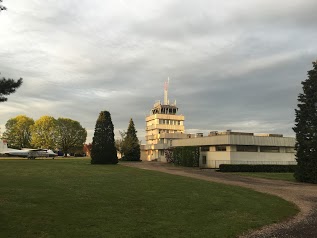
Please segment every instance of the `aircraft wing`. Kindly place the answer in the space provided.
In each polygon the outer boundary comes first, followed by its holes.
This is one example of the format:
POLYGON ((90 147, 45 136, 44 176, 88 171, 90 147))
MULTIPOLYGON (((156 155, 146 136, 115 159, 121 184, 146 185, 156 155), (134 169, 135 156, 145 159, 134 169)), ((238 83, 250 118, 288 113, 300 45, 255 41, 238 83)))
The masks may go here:
POLYGON ((26 148, 22 148, 22 151, 47 151, 47 149, 32 149, 26 148))
POLYGON ((6 149, 8 150, 0 151, 0 154, 7 154, 13 152, 18 152, 22 150, 12 149, 8 149, 10 148, 6 149))

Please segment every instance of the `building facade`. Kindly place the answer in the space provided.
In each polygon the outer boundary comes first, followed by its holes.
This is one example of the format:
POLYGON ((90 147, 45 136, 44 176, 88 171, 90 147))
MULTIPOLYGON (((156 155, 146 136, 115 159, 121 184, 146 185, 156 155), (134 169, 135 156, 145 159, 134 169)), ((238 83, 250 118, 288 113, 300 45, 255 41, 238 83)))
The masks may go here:
POLYGON ((208 136, 203 136, 203 133, 189 134, 185 134, 184 115, 178 114, 178 108, 175 103, 170 104, 168 98, 168 82, 165 82, 164 93, 164 102, 157 101, 151 110, 151 114, 146 117, 146 144, 142 146, 142 160, 166 162, 165 150, 169 148, 184 146, 195 146, 200 147, 200 153, 199 166, 202 168, 219 168, 219 164, 296 164, 295 155, 295 138, 289 137, 284 137, 280 134, 261 134, 238 132, 233 132, 229 130, 222 132, 214 131, 210 132, 208 136))
POLYGON ((233 132, 228 130, 224 132, 213 131, 207 136, 177 140, 172 141, 172 147, 187 146, 196 146, 200 147, 200 152, 199 167, 204 168, 219 168, 219 164, 296 164, 295 155, 295 138, 289 137, 284 137, 280 134, 260 134, 237 132, 233 132))

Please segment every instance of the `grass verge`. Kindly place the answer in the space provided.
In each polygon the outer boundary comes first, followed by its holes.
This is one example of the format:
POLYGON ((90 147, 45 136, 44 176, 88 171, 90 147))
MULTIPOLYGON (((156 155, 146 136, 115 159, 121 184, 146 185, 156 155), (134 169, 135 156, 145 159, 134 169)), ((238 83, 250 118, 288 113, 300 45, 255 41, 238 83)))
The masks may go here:
POLYGON ((294 215, 298 212, 295 206, 277 197, 242 188, 203 181, 151 171, 143 170, 116 165, 90 165, 90 160, 84 159, 65 159, 61 160, 0 160, 0 237, 128 237, 234 237, 248 230, 272 223, 280 221, 294 215))

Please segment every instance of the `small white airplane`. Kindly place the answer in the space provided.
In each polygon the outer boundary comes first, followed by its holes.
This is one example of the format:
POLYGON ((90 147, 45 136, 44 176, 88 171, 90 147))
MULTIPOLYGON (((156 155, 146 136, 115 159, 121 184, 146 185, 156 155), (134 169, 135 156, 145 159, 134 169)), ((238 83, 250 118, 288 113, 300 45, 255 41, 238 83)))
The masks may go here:
POLYGON ((7 142, 4 140, 0 140, 0 154, 4 154, 9 156, 13 156, 22 157, 30 159, 34 159, 37 157, 52 157, 53 159, 58 155, 52 151, 53 150, 43 149, 28 149, 26 148, 21 150, 13 149, 7 147, 7 142))

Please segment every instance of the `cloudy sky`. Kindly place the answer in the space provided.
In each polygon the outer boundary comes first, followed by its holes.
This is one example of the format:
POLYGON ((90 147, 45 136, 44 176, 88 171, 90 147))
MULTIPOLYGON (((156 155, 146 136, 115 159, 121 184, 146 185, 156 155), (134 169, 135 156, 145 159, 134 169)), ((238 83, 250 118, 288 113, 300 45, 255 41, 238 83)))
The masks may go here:
POLYGON ((126 130, 130 117, 134 120, 140 140, 144 143, 145 127, 145 119, 156 100, 163 100, 163 84, 170 77, 169 101, 176 100, 181 113, 185 116, 185 129, 189 133, 231 129, 237 131, 279 133, 293 137, 294 112, 297 102, 297 97, 301 90, 301 81, 306 79, 307 71, 312 68, 311 62, 317 60, 317 0, 293 0, 289 1, 263 0, 228 0, 224 1, 208 0, 162 0, 158 1, 142 0, 45 0, 4 0, 3 4, 9 9, 0 13, 0 68, 1 76, 17 79, 21 76, 25 81, 15 94, 10 94, 8 102, 0 103, 0 126, 3 133, 7 120, 20 114, 24 114, 36 120, 43 115, 71 118, 80 122, 88 131, 87 142, 91 141, 96 120, 100 111, 105 110, 110 111, 115 128, 115 135, 119 136, 118 130, 126 130))

